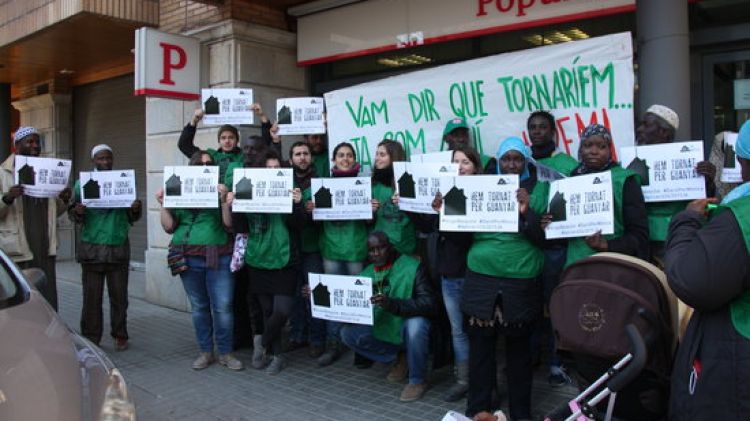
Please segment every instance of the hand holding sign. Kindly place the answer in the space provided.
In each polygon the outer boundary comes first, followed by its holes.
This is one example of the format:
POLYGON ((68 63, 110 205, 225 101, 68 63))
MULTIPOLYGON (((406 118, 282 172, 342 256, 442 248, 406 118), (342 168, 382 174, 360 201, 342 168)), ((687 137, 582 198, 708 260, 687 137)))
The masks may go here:
POLYGON ((15 199, 23 195, 24 189, 22 185, 18 184, 11 187, 7 193, 3 196, 3 200, 7 204, 12 204, 15 199))

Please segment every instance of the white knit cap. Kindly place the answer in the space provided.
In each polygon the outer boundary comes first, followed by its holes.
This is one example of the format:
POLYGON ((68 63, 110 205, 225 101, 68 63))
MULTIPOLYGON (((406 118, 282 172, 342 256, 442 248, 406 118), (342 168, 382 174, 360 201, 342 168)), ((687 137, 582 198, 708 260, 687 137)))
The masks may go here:
POLYGON ((34 127, 26 126, 21 126, 23 127, 19 127, 15 133, 14 139, 14 143, 17 143, 27 136, 35 134, 39 137, 39 132, 34 127))
POLYGON ((94 146, 91 151, 91 158, 93 159, 97 153, 101 152, 102 151, 108 151, 112 152, 112 150, 108 145, 104 144, 100 144, 95 146, 94 146))
POLYGON ((649 107, 646 112, 653 114, 659 117, 669 124, 676 131, 679 127, 679 117, 675 111, 667 107, 662 105, 654 104, 649 107))

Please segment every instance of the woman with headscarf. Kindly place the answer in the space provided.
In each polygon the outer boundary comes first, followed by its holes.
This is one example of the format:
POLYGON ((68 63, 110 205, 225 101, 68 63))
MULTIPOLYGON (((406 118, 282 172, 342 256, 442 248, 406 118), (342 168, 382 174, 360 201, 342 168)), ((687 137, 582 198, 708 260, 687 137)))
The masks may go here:
MULTIPOLYGON (((598 252, 616 252, 644 259, 649 258, 649 238, 648 222, 645 204, 638 176, 633 172, 623 168, 613 160, 613 145, 610 131, 601 124, 593 124, 583 129, 579 150, 580 164, 571 172, 572 177, 581 175, 611 171, 613 188, 615 229, 614 234, 604 235, 599 231, 586 237, 569 239, 566 265, 598 252)), ((546 226, 552 218, 546 214, 542 222, 546 226)))
POLYGON ((701 199, 691 202, 684 211, 674 216, 669 227, 666 248, 666 269, 670 286, 677 296, 695 309, 685 335, 679 346, 672 373, 669 418, 677 420, 698 419, 743 419, 750 411, 750 385, 746 380, 750 367, 750 248, 750 120, 741 126, 736 145, 736 153, 740 164, 743 183, 728 194, 716 211, 707 214, 707 209, 716 199, 701 199))
POLYGON ((506 342, 506 368, 510 413, 514 420, 531 419, 531 405, 532 365, 530 347, 530 335, 534 324, 541 314, 538 277, 542 269, 544 257, 539 246, 544 239, 539 216, 545 209, 549 184, 537 182, 535 169, 531 163, 530 152, 521 139, 511 136, 501 144, 496 156, 500 174, 518 174, 521 186, 516 193, 520 212, 518 233, 475 233, 467 259, 467 268, 461 307, 468 320, 467 332, 469 339, 469 386, 466 415, 471 416, 483 411, 491 411, 491 395, 496 383, 495 343, 498 335, 504 335, 506 342))

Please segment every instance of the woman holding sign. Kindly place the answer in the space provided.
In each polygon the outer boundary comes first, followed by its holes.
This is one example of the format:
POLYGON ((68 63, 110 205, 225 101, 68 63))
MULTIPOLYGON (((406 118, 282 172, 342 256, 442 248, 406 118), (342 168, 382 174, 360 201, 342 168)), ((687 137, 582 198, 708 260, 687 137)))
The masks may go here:
MULTIPOLYGON (((233 245, 231 237, 228 232, 231 228, 231 200, 224 185, 219 184, 219 198, 221 208, 207 209, 161 209, 160 219, 163 229, 173 237, 170 246, 170 266, 174 273, 179 273, 191 305, 192 319, 201 353, 192 365, 193 369, 198 370, 206 368, 215 361, 213 351, 215 341, 219 352, 219 363, 233 370, 243 370, 243 364, 231 354, 233 347, 233 296, 234 284, 229 268, 233 245)), ((206 151, 198 151, 191 157, 190 165, 215 165, 212 158, 206 151)), ((156 197, 159 204, 163 204, 165 190, 160 190, 156 197)))
POLYGON ((530 347, 530 337, 533 325, 541 314, 538 277, 542 269, 544 257, 539 246, 543 241, 544 237, 539 218, 545 207, 548 187, 546 183, 537 182, 535 169, 530 163, 530 152, 521 139, 511 136, 501 144, 496 156, 502 174, 518 174, 521 187, 517 191, 519 225, 517 233, 476 233, 467 258, 467 269, 461 306, 468 319, 467 330, 469 341, 469 385, 466 415, 472 416, 482 411, 490 411, 492 391, 496 384, 495 344, 498 334, 506 338, 506 370, 510 411, 513 420, 531 419, 532 365, 530 347))

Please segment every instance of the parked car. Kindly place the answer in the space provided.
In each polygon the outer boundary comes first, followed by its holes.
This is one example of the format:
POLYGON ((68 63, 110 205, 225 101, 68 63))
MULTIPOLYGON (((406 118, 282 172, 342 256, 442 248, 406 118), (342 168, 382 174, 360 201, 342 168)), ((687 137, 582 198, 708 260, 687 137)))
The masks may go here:
POLYGON ((101 349, 68 327, 46 301, 34 286, 46 281, 44 274, 40 269, 20 270, 5 253, 0 250, 0 420, 9 421, 45 420, 76 421, 82 420, 135 421, 135 408, 129 397, 126 384, 120 372, 101 349))

